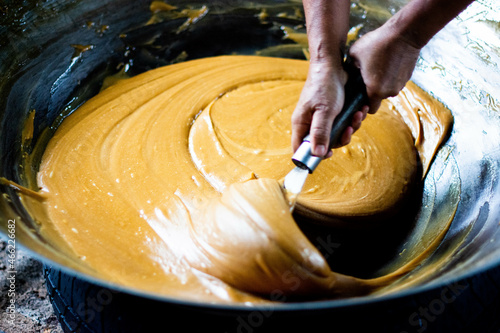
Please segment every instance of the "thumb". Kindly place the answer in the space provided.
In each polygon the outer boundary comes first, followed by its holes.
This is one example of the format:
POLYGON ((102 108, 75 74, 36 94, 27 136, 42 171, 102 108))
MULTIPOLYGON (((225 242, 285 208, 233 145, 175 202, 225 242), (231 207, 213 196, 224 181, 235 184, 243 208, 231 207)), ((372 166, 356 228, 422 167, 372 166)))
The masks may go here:
POLYGON ((324 157, 328 153, 330 140, 330 134, 333 122, 338 112, 330 107, 325 105, 320 105, 315 107, 312 119, 310 132, 311 140, 311 150, 313 155, 320 157, 324 157))

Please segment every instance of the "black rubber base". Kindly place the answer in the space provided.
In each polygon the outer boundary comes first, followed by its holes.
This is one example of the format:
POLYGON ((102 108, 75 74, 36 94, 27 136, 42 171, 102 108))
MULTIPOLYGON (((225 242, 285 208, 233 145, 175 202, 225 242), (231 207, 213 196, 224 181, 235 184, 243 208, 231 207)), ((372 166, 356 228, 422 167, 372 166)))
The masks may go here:
POLYGON ((277 309, 264 311, 258 309, 238 310, 222 310, 207 306, 189 306, 159 301, 119 292, 104 288, 68 274, 54 268, 46 266, 44 270, 48 292, 55 311, 65 332, 156 332, 171 331, 196 332, 236 332, 241 333, 264 332, 462 332, 500 333, 500 266, 464 280, 457 281, 436 289, 408 297, 349 307, 333 308, 308 309, 299 305, 293 310, 282 311, 277 309))

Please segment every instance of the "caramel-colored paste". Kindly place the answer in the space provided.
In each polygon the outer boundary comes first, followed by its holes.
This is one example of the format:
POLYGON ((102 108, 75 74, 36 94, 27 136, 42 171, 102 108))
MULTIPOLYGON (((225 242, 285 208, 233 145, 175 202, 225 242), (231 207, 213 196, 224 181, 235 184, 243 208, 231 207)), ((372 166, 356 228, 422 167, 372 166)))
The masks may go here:
MULTIPOLYGON (((290 119, 307 75, 308 65, 306 61, 244 56, 227 56, 190 61, 153 70, 133 78, 121 81, 103 91, 65 119, 46 148, 38 175, 38 181, 48 218, 40 230, 44 237, 70 250, 80 263, 102 278, 123 285, 159 294, 211 302, 267 302, 270 295, 278 291, 283 295, 332 298, 367 294, 390 283, 416 265, 424 255, 418 256, 389 275, 369 280, 360 279, 333 272, 324 257, 312 244, 298 227, 290 211, 290 205, 281 181, 291 169, 290 119)), ((395 212, 413 184, 421 179, 418 160, 422 160, 424 173, 451 122, 451 113, 410 83, 398 97, 385 101, 377 114, 367 118, 348 146, 335 150, 333 157, 323 162, 309 179, 296 204, 296 211, 313 222, 341 226, 351 226, 378 220, 395 212)))

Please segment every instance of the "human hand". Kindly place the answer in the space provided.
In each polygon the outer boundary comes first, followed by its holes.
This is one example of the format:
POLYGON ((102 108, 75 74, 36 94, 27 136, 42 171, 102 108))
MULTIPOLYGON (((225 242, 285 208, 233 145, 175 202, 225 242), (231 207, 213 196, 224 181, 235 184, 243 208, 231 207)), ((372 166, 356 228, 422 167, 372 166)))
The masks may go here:
POLYGON ((367 89, 369 113, 375 113, 380 106, 382 100, 388 97, 397 95, 411 77, 421 49, 394 31, 391 26, 385 25, 366 34, 353 44, 349 53, 355 64, 360 70, 367 89))
MULTIPOLYGON (((332 64, 324 62, 311 62, 307 79, 292 117, 292 145, 294 152, 299 147, 304 137, 309 133, 311 135, 312 155, 328 158, 333 153, 328 149, 329 145, 330 133, 335 118, 340 112, 344 103, 344 86, 347 80, 347 75, 339 61, 339 64, 332 64)), ((346 145, 350 142, 352 134, 361 127, 361 123, 365 118, 369 107, 365 107, 362 111, 357 112, 353 117, 352 124, 344 132, 340 141, 340 146, 346 145)))
MULTIPOLYGON (((382 99, 397 95, 411 77, 421 49, 436 33, 470 4, 474 0, 412 0, 381 27, 367 34, 354 43, 350 50, 350 55, 356 65, 360 70, 367 89, 368 105, 354 115, 352 123, 344 132, 341 139, 341 145, 349 144, 352 135, 360 126, 367 112, 374 113, 379 109, 382 99)), ((344 85, 347 78, 341 67, 341 60, 336 51, 344 48, 348 25, 350 0, 303 0, 308 30, 308 37, 311 62, 307 80, 292 118, 292 144, 294 151, 298 148, 306 134, 311 134, 312 155, 326 157, 332 156, 328 149, 330 130, 334 120, 341 110, 344 102, 344 85)))

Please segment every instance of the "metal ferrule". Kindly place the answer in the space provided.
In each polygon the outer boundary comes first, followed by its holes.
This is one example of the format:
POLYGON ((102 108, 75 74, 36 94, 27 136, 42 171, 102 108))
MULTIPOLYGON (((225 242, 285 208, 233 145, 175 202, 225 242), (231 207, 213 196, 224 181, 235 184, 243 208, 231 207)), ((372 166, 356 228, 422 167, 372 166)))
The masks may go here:
POLYGON ((306 138, 299 147, 292 157, 292 160, 296 166, 309 170, 309 174, 313 172, 319 164, 323 158, 312 155, 311 150, 311 143, 306 138))

